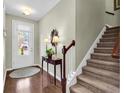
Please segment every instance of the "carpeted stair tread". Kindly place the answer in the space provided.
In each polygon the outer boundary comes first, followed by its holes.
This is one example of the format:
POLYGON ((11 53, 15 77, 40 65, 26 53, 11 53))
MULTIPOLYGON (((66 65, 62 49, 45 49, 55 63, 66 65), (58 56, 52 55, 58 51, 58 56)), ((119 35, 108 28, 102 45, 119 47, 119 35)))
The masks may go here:
POLYGON ((99 42, 101 43, 97 43, 97 47, 108 47, 113 48, 115 46, 115 42, 99 42))
POLYGON ((90 62, 103 65, 115 66, 119 67, 121 65, 117 62, 105 61, 101 60, 89 59, 88 62, 90 62))
POLYGON ((102 35, 118 35, 118 33, 105 33, 102 35))
POLYGON ((97 48, 94 49, 113 49, 113 48, 101 47, 97 48))
POLYGON ((114 33, 118 33, 117 29, 116 31, 111 31, 113 32, 109 31, 105 31, 104 34, 114 33))
POLYGON ((119 37, 118 37, 120 34, 120 28, 119 26, 113 27, 110 28, 106 26, 106 31, 104 31, 104 32, 98 43, 96 48, 94 48, 94 53, 90 53, 91 57, 90 59, 87 59, 87 65, 84 67, 82 67, 82 74, 77 76, 77 83, 71 87, 70 88, 70 93, 119 93, 120 83, 120 60, 121 59, 112 57, 113 49, 115 45, 116 41, 119 37))
POLYGON ((87 66, 83 68, 84 71, 88 71, 94 73, 98 75, 107 77, 117 80, 119 80, 119 74, 115 72, 110 71, 97 68, 88 66, 87 66))
POLYGON ((101 37, 100 42, 115 42, 117 38, 118 37, 108 37, 106 38, 102 38, 101 37))
POLYGON ((108 30, 107 32, 106 30, 104 34, 109 33, 119 33, 119 30, 108 30))
POLYGON ((110 27, 105 30, 109 31, 118 30, 120 29, 120 26, 116 26, 114 27, 110 27))
POLYGON ((101 55, 106 56, 111 56, 113 54, 103 53, 93 53, 92 54, 96 55, 100 55, 103 56, 101 55))
POLYGON ((103 37, 100 39, 117 39, 119 37, 103 37))
POLYGON ((118 62, 105 61, 101 60, 89 59, 87 61, 87 65, 93 67, 107 70, 112 71, 118 73, 120 72, 120 63, 118 62))
POLYGON ((108 29, 104 32, 110 32, 111 33, 115 32, 119 33, 119 30, 121 29, 117 29, 109 30, 108 29))
POLYGON ((106 61, 119 62, 119 59, 114 58, 113 59, 112 54, 102 53, 92 53, 91 55, 91 59, 97 59, 106 61))
POLYGON ((118 37, 118 34, 114 33, 115 34, 105 34, 101 36, 104 37, 110 37, 108 38, 113 37, 118 37))
MULTIPOLYGON (((81 84, 81 81, 83 81, 82 84, 84 82, 88 84, 88 85, 96 88, 104 92, 98 92, 101 93, 119 93, 119 88, 116 87, 110 84, 109 84, 97 79, 98 78, 91 77, 87 75, 82 75, 84 74, 78 76, 78 80, 81 80, 77 82, 81 84)), ((84 85, 83 84, 83 86, 84 86, 84 85)), ((82 91, 82 93, 83 93, 83 92, 82 91)), ((95 91, 95 93, 96 93, 96 92, 95 91)))
POLYGON ((105 47, 97 47, 99 48, 95 48, 94 51, 96 53, 112 53, 113 48, 105 47))
POLYGON ((118 35, 118 33, 104 33, 103 36, 114 36, 118 35))
POLYGON ((77 85, 74 85, 70 88, 71 92, 72 93, 93 93, 93 92, 81 85, 79 84, 75 84, 77 85))

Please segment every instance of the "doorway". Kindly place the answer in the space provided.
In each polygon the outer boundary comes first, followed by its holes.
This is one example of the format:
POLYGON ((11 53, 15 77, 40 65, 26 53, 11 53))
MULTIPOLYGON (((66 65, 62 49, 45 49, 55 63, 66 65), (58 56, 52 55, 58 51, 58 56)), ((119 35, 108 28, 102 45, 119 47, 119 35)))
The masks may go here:
POLYGON ((12 20, 12 68, 15 69, 24 67, 31 66, 34 64, 34 24, 29 23, 17 20, 12 20))

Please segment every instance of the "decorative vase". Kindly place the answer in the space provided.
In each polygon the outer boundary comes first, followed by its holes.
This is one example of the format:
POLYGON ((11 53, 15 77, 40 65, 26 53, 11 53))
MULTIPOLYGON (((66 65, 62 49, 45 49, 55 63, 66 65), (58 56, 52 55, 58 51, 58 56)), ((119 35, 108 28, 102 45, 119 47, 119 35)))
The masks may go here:
POLYGON ((48 55, 48 59, 52 59, 52 55, 48 55))

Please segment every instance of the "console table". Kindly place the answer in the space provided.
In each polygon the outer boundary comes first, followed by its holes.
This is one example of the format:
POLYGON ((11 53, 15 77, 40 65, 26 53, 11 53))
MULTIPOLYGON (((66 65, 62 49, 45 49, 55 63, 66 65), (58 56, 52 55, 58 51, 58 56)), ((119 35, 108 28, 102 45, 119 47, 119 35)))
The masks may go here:
POLYGON ((55 65, 54 66, 54 83, 56 86, 56 65, 60 65, 60 70, 61 80, 62 82, 62 59, 58 58, 54 58, 50 59, 47 57, 42 56, 42 73, 43 71, 43 62, 45 61, 47 64, 47 73, 49 69, 49 64, 55 65))

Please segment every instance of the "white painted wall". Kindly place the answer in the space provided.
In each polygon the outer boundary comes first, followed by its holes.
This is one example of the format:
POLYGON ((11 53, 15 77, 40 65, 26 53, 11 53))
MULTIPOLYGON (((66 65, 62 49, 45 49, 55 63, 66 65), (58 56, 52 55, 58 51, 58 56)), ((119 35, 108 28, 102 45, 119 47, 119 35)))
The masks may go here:
POLYGON ((114 13, 114 0, 105 0, 105 10, 109 12, 114 13))
POLYGON ((5 5, 3 5, 3 28, 5 31, 5 5))
MULTIPOLYGON (((49 37, 52 30, 54 28, 58 30, 60 38, 60 42, 58 46, 58 55, 61 59, 62 57, 62 49, 63 45, 67 45, 71 43, 72 40, 75 40, 75 0, 61 0, 56 6, 56 7, 51 10, 42 20, 41 19, 39 23, 40 37, 40 44, 41 48, 40 46, 41 51, 40 49, 41 54, 39 55, 45 55, 45 46, 44 39, 47 37, 49 37)), ((67 57, 66 65, 67 67, 67 74, 71 68, 69 68, 69 64, 70 65, 72 64, 73 69, 75 69, 75 50, 74 48, 68 52, 67 57), (72 63, 69 63, 70 62, 72 63)), ((53 66, 50 65, 50 70, 49 70, 52 74, 53 72, 53 66)), ((59 67, 57 67, 57 75, 59 78, 59 74, 60 72, 59 67)), ((49 43, 49 47, 51 47, 50 45, 49 43)), ((43 67, 46 68, 46 66, 43 67)))
POLYGON ((78 67, 78 66, 81 62, 87 52, 96 38, 97 36, 100 32, 104 25, 104 20, 105 8, 105 4, 104 0, 76 0, 76 67, 78 67))
POLYGON ((119 26, 120 24, 120 10, 118 10, 114 11, 114 0, 105 0, 105 11, 107 11, 115 14, 116 15, 112 15, 105 13, 105 24, 107 24, 113 26, 119 26))
POLYGON ((5 45, 7 45, 5 47, 6 51, 5 55, 6 54, 5 58, 7 59, 5 59, 6 65, 6 69, 11 68, 12 68, 12 20, 18 20, 31 23, 34 24, 34 58, 35 64, 39 64, 40 63, 39 58, 40 60, 40 56, 39 53, 40 55, 39 50, 39 26, 38 28, 39 25, 37 21, 35 21, 27 19, 20 17, 15 16, 7 14, 6 15, 6 31, 7 33, 5 45))
POLYGON ((114 13, 116 15, 105 14, 105 24, 107 24, 113 26, 119 26, 120 24, 120 10, 118 10, 114 11, 114 13))

